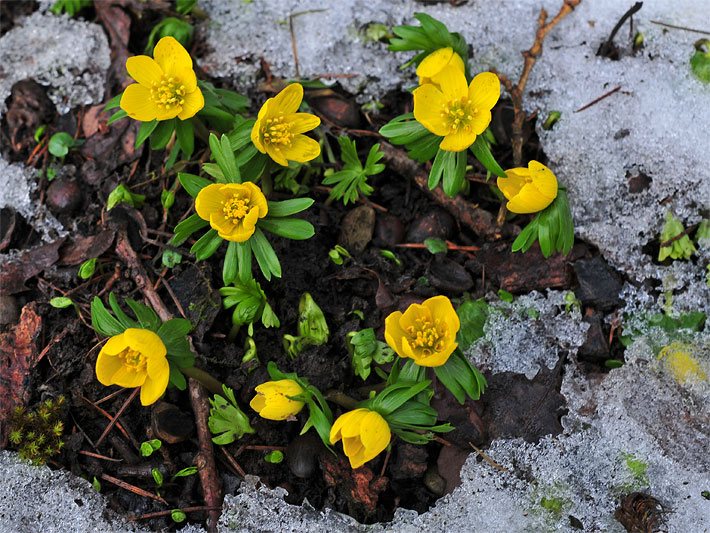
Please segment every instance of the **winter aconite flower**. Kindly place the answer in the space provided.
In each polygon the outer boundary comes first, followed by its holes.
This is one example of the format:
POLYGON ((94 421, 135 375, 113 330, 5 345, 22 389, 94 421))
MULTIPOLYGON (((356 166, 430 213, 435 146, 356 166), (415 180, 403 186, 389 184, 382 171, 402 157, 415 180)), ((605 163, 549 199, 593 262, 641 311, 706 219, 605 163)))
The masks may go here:
POLYGON ((491 110, 500 97, 500 82, 495 74, 488 72, 478 74, 468 86, 464 72, 451 63, 434 76, 431 83, 427 83, 414 90, 414 117, 429 131, 444 138, 440 144, 442 150, 457 152, 465 150, 473 144, 477 136, 483 133, 491 121, 491 110))
POLYGON ((317 127, 320 123, 320 119, 309 113, 299 113, 298 109, 303 99, 303 88, 298 82, 289 85, 276 96, 267 100, 259 111, 257 119, 251 131, 251 139, 256 148, 262 153, 268 154, 275 162, 283 166, 288 166, 288 161, 293 161, 301 163, 309 161, 317 157, 320 153, 320 145, 314 140, 302 134, 317 127))
POLYGON ((385 419, 377 412, 364 408, 359 408, 341 415, 334 423, 330 432, 330 443, 334 444, 342 439, 344 451, 353 469, 358 468, 375 457, 387 447, 391 438, 391 430, 385 419))
POLYGON ((538 212, 548 207, 557 196, 558 190, 558 181, 550 169, 535 160, 529 162, 527 168, 520 167, 506 170, 506 178, 497 178, 497 185, 508 201, 507 209, 513 213, 526 214, 538 212))
POLYGON ((412 358, 418 366, 437 367, 445 364, 457 346, 456 336, 460 326, 459 318, 449 299, 444 296, 436 296, 426 300, 421 304, 411 304, 404 313, 398 311, 390 314, 385 320, 385 338, 388 345, 401 357, 412 358))
POLYGON ((302 387, 295 381, 291 379, 283 379, 276 381, 270 381, 260 384, 255 388, 256 394, 250 403, 250 407, 256 411, 262 418, 279 421, 288 419, 299 413, 304 408, 304 402, 291 398, 305 393, 302 387))
POLYGON ((259 187, 250 181, 242 183, 212 184, 201 189, 195 200, 195 208, 199 217, 209 222, 212 228, 218 232, 219 236, 228 241, 241 242, 247 241, 254 233, 258 219, 265 217, 268 211, 267 200, 259 187))
POLYGON ((117 385, 128 388, 140 387, 140 396, 141 404, 145 406, 155 403, 164 393, 168 384, 170 372, 169 364, 166 355, 167 351, 165 345, 157 334, 147 329, 129 328, 122 333, 111 337, 101 350, 96 361, 96 374, 99 381, 104 385, 117 385))
POLYGON ((422 85, 428 83, 432 83, 433 78, 449 65, 453 66, 464 74, 465 69, 464 63, 460 56, 450 47, 436 50, 424 58, 417 68, 416 73, 419 78, 419 84, 422 85))
POLYGON ((154 48, 154 59, 144 55, 130 57, 126 62, 127 73, 137 82, 128 86, 121 97, 120 106, 131 118, 144 122, 169 120, 175 117, 184 120, 192 117, 204 107, 204 98, 197 84, 197 80, 190 56, 183 46, 173 37, 163 37, 154 48))

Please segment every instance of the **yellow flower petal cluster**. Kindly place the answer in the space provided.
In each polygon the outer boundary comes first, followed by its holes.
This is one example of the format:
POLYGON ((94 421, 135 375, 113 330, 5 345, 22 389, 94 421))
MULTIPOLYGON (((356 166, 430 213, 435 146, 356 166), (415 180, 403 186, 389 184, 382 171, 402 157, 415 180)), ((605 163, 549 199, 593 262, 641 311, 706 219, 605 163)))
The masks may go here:
POLYGON ((694 346, 679 342, 674 342, 669 345, 664 347, 659 353, 658 358, 664 360, 668 368, 676 381, 682 384, 691 381, 706 381, 708 377, 699 360, 691 354, 694 346))
POLYGON ((426 300, 421 304, 411 304, 404 313, 399 311, 391 313, 385 320, 385 338, 388 345, 401 357, 412 358, 417 365, 428 367, 437 367, 445 364, 457 346, 456 336, 461 324, 457 314, 448 298, 444 296, 436 296, 426 300))
POLYGON ((359 408, 342 415, 335 421, 331 429, 329 441, 333 445, 342 439, 344 452, 348 458, 352 469, 358 468, 375 457, 387 447, 391 439, 391 431, 388 424, 380 414, 365 408, 359 408))
POLYGON ((419 84, 423 85, 427 83, 433 83, 433 78, 438 74, 446 67, 450 65, 455 67, 463 73, 465 72, 465 67, 462 58, 450 47, 439 49, 425 57, 417 68, 416 73, 419 78, 419 84))
POLYGON ((262 418, 279 421, 288 419, 294 416, 300 412, 304 406, 304 402, 290 399, 301 394, 305 391, 296 381, 289 379, 281 379, 283 380, 265 382, 259 385, 255 388, 256 394, 250 403, 250 407, 256 411, 262 418))
POLYGON ((558 185, 557 178, 548 167, 532 159, 529 163, 527 168, 521 167, 506 170, 506 178, 497 178, 497 185, 507 200, 507 209, 513 213, 526 214, 539 212, 549 206, 556 197, 558 192, 558 185))
POLYGON ((155 120, 163 121, 177 117, 182 120, 190 118, 204 107, 204 98, 197 84, 197 80, 190 55, 180 43, 172 37, 163 37, 154 48, 154 59, 144 55, 128 58, 126 65, 127 72, 137 83, 128 86, 121 97, 120 106, 131 118, 143 122, 155 120))
POLYGON ((199 217, 209 222, 211 227, 217 231, 220 237, 228 241, 241 242, 247 241, 254 233, 257 221, 268 213, 268 206, 266 198, 259 187, 250 181, 239 184, 234 183, 222 184, 212 184, 205 187, 199 192, 195 200, 195 208, 199 217))
POLYGON ((165 345, 157 334, 147 329, 135 328, 128 328, 123 333, 111 337, 99 353, 96 363, 96 374, 99 382, 106 386, 115 385, 128 388, 140 387, 140 400, 142 405, 146 406, 154 403, 163 395, 168 384, 170 371, 165 345))
POLYGON ((465 150, 473 144, 477 136, 483 133, 492 119, 491 111, 500 97, 500 82, 495 74, 489 72, 479 73, 468 85, 464 72, 454 64, 449 64, 431 78, 431 83, 426 83, 414 90, 414 117, 429 131, 444 138, 440 144, 442 150, 457 152, 465 150))
POLYGON ((251 139, 256 148, 262 153, 268 154, 271 159, 283 166, 288 166, 288 161, 293 161, 301 163, 309 161, 317 157, 320 153, 320 143, 302 134, 317 127, 320 123, 320 119, 311 113, 298 113, 303 97, 303 88, 298 82, 289 85, 274 97, 268 99, 259 111, 257 119, 251 131, 251 139))

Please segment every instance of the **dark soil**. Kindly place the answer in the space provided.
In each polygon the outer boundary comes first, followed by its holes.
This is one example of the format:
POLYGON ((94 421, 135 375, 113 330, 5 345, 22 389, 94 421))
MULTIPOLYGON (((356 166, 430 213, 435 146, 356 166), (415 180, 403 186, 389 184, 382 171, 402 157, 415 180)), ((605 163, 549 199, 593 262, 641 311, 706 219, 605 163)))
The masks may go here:
MULTIPOLYGON (((434 204, 412 181, 387 170, 370 181, 376 190, 369 200, 377 206, 373 241, 343 266, 335 266, 327 256, 342 234, 360 229, 342 225, 346 214, 357 207, 327 202, 327 193, 316 187, 309 194, 317 200, 306 216, 316 227, 316 236, 306 241, 273 240, 283 268, 283 278, 261 284, 281 322, 280 329, 254 328, 260 366, 242 367, 244 330, 234 343, 228 340, 232 312, 221 310, 219 295, 224 248, 207 262, 195 262, 188 252, 192 241, 179 248, 184 262, 169 271, 159 260, 173 228, 193 202, 182 190, 165 221, 159 194, 173 184, 176 171, 162 172, 163 153, 132 149, 133 125, 124 120, 107 128, 100 107, 75 109, 59 117, 40 86, 29 80, 16 85, 1 126, 3 158, 27 162, 44 171, 55 165, 59 176, 52 182, 42 178, 34 200, 45 204, 72 233, 66 241, 49 249, 18 214, 3 209, 0 251, 16 250, 32 254, 26 270, 12 274, 14 301, 1 303, 19 308, 35 301, 42 328, 33 356, 43 355, 24 382, 30 407, 49 397, 66 396, 66 448, 50 464, 91 480, 99 479, 112 507, 130 515, 205 505, 197 476, 170 479, 172 474, 193 464, 198 445, 194 432, 180 443, 166 444, 149 458, 139 457, 139 443, 155 436, 150 410, 132 402, 102 444, 93 445, 130 394, 101 386, 94 377, 98 337, 87 325, 91 298, 113 291, 119 298, 143 299, 128 269, 114 251, 115 231, 126 231, 153 283, 174 314, 181 315, 177 302, 197 327, 193 340, 199 365, 235 390, 256 431, 226 448, 246 473, 259 476, 265 485, 286 487, 291 504, 307 500, 317 508, 332 507, 367 523, 390 520, 397 506, 423 512, 460 482, 458 472, 472 444, 483 448, 494 436, 523 436, 532 440, 558 431, 565 400, 558 393, 561 367, 532 381, 516 375, 488 376, 492 388, 483 400, 460 406, 440 389, 433 402, 442 417, 458 428, 442 440, 421 448, 395 441, 390 456, 384 454, 353 473, 341 455, 331 455, 313 435, 298 436, 301 423, 275 423, 260 418, 247 407, 255 386, 268 379, 264 364, 274 360, 283 371, 296 372, 321 390, 337 389, 356 397, 364 383, 352 373, 344 336, 351 331, 373 326, 381 339, 386 314, 436 294, 479 297, 502 288, 518 294, 533 290, 578 288, 576 277, 583 274, 582 301, 597 329, 586 352, 596 372, 610 356, 607 326, 599 319, 619 305, 606 294, 593 293, 597 286, 615 286, 616 276, 592 248, 579 241, 570 257, 543 258, 536 246, 527 256, 509 253, 512 237, 486 240, 466 230, 441 206, 434 204), (310 348, 294 361, 283 352, 282 335, 296 330, 298 300, 307 291, 324 311, 332 336, 327 346, 310 348), (45 153, 33 154, 35 128, 48 123, 48 132, 63 131, 88 139, 82 150, 71 152, 60 166, 45 153), (481 247, 480 253, 449 252, 444 260, 422 249, 397 248, 403 242, 420 242, 432 236, 481 247), (147 198, 143 208, 104 210, 107 195, 120 181, 147 198), (154 493, 153 467, 163 471, 165 482, 159 492, 169 505, 120 489, 101 477, 107 474, 154 493), (556 392, 529 417, 518 416, 520 405, 543 389, 556 392), (78 263, 99 256, 97 272, 88 282, 77 278, 78 263), (72 297, 79 310, 53 308, 46 302, 57 295, 72 297), (287 460, 277 466, 263 460, 269 449, 285 449, 287 460), (401 266, 379 254, 382 248, 395 251, 401 266), (352 312, 361 310, 364 321, 352 312)), ((371 133, 411 104, 408 94, 388 94, 381 117, 364 117, 349 95, 338 94, 334 105, 320 97, 315 108, 324 115, 328 142, 337 150, 336 136, 356 117, 371 133)), ((498 140, 494 155, 505 169, 511 167, 510 103, 502 100, 496 108, 492 128, 498 140)), ((141 19, 128 7, 130 29, 129 54, 141 54, 150 26, 161 14, 148 10, 141 19)), ((474 178, 467 196, 496 216, 499 203, 487 182, 474 178)), ((235 492, 241 479, 217 449, 217 465, 226 492, 235 492)), ((188 394, 170 389, 163 398, 188 420, 193 416, 188 394)), ((525 157, 545 162, 531 122, 527 123, 525 157)), ((2 3, 3 33, 26 6, 21 3, 2 3)), ((361 154, 366 154, 377 136, 354 134, 361 154)), ((151 519, 147 526, 157 529, 175 526, 169 517, 151 519)), ((508 222, 521 227, 528 219, 517 216, 508 222)), ((203 521, 206 513, 190 513, 189 520, 203 521)), ((199 166, 190 162, 184 169, 197 173, 199 166)), ((485 173, 473 159, 474 175, 485 173)), ((20 326, 12 323, 2 327, 7 333, 20 326)), ((193 160, 203 157, 204 144, 193 160)))

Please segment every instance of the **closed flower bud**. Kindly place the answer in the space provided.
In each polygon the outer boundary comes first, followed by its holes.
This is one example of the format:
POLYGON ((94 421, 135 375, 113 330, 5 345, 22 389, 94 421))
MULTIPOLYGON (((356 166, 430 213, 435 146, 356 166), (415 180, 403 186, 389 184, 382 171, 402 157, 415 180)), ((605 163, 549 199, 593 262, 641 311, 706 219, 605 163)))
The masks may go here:
POLYGON ((558 192, 558 183, 556 177, 549 168, 534 160, 529 162, 527 168, 520 167, 506 170, 506 178, 497 178, 497 185, 507 200, 507 209, 513 213, 524 214, 535 213, 541 211, 550 205, 557 196, 558 192))
POLYGON ((259 385, 255 388, 256 394, 250 403, 250 407, 256 411, 262 418, 279 421, 289 419, 299 413, 304 408, 304 401, 291 399, 300 395, 305 391, 296 381, 289 379, 282 380, 265 382, 259 385))
POLYGON ((330 443, 334 444, 341 440, 343 441, 343 449, 353 469, 358 468, 378 455, 389 445, 391 438, 391 430, 386 420, 377 412, 364 408, 359 408, 341 415, 334 423, 330 433, 330 443))

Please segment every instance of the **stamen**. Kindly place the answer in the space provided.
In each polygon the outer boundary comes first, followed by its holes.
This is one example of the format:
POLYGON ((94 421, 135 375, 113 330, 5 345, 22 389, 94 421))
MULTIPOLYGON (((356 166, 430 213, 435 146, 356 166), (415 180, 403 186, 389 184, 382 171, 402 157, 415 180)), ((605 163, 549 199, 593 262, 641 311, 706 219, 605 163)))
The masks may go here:
POLYGON ((291 144, 294 136, 291 132, 291 123, 285 120, 282 112, 277 117, 267 119, 261 131, 265 143, 289 147, 291 144))
POLYGON ((250 210, 250 199, 241 197, 235 194, 232 198, 227 200, 222 203, 223 207, 223 213, 226 218, 231 220, 235 224, 237 223, 247 215, 250 210))
POLYGON ((177 107, 182 107, 184 104, 184 98, 186 91, 184 85, 173 77, 163 77, 160 82, 154 83, 151 88, 151 98, 158 108, 168 110, 177 107))
POLYGON ((118 354, 118 357, 122 359, 124 366, 128 368, 129 370, 137 373, 146 371, 147 361, 143 354, 130 348, 127 348, 118 354))

